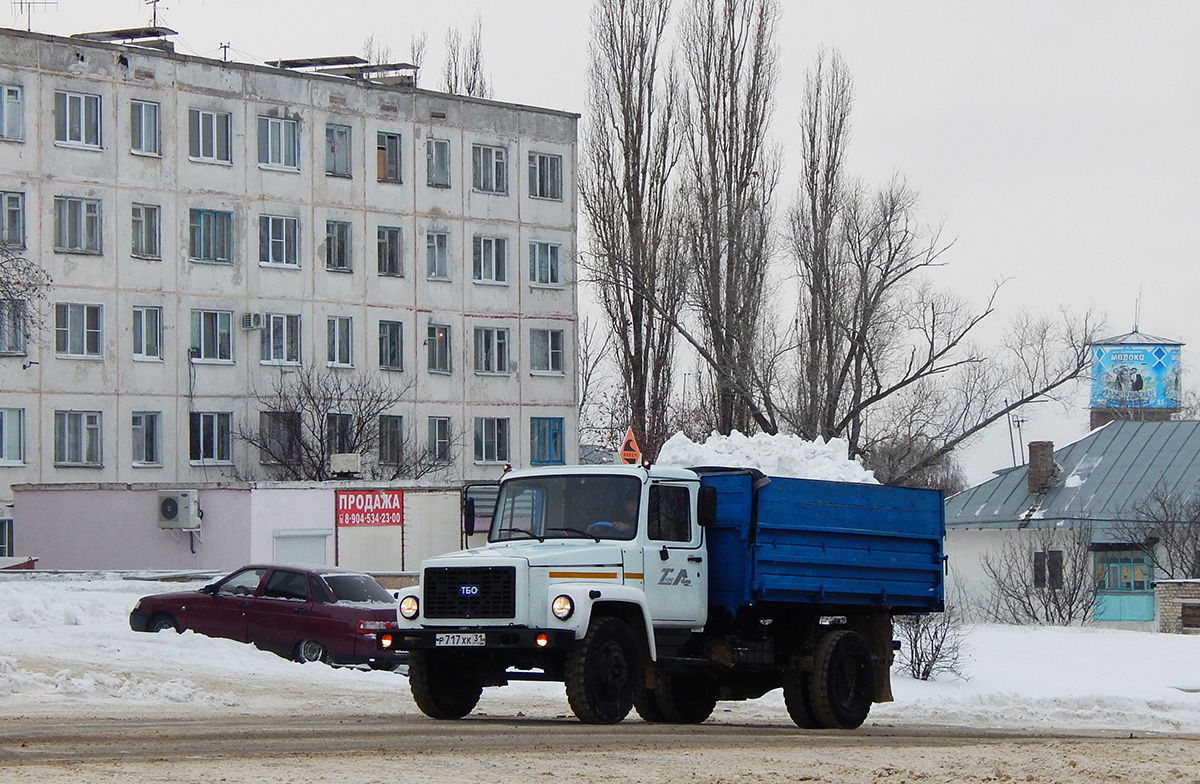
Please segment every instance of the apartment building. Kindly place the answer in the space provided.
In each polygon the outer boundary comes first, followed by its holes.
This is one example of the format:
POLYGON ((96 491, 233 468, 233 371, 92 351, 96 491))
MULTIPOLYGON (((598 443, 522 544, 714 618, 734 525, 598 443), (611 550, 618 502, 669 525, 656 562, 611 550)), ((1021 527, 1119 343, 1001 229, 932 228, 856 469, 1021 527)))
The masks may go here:
MULTIPOLYGON (((343 68, 337 74, 221 61, 178 54, 162 41, 96 41, 3 29, 0 40, 0 238, 53 276, 39 332, 18 329, 24 302, 0 300, 0 556, 14 554, 12 484, 157 484, 175 486, 274 477, 262 451, 238 437, 248 428, 267 427, 290 412, 271 411, 266 398, 282 379, 311 370, 373 377, 403 391, 397 403, 379 414, 377 444, 362 458, 364 474, 385 478, 410 450, 424 450, 443 466, 442 479, 493 478, 502 464, 527 465, 576 461, 576 114, 415 89, 410 79, 377 77, 367 69, 343 68)), ((325 450, 333 453, 358 424, 348 412, 328 414, 325 450)))

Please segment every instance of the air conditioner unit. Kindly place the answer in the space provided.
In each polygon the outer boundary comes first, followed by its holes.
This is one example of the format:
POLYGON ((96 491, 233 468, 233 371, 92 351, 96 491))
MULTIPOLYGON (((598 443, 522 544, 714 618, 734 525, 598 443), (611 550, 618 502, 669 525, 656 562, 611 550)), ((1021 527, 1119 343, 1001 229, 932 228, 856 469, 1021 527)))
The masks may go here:
POLYGON ((159 490, 158 495, 158 525, 160 529, 175 529, 192 530, 199 529, 201 524, 201 514, 198 503, 198 490, 159 490))
POLYGON ((262 329, 265 323, 264 314, 257 312, 252 313, 244 313, 242 320, 242 328, 247 330, 258 329, 262 329))
POLYGON ((356 474, 361 472, 362 464, 362 456, 358 453, 335 453, 330 455, 329 462, 329 467, 330 473, 335 475, 344 474, 356 474))

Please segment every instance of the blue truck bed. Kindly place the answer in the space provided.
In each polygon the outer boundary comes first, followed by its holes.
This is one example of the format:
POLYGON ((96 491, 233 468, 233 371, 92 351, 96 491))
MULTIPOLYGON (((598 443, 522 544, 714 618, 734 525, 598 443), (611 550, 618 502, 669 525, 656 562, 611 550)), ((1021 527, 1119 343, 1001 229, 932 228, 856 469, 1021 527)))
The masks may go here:
POLYGON ((706 531, 710 563, 710 603, 736 613, 741 606, 763 602, 794 602, 827 605, 833 615, 838 607, 876 607, 900 614, 943 610, 944 597, 944 509, 941 491, 802 479, 767 477, 752 471, 705 472, 700 468, 701 484, 716 488, 718 518, 706 531))

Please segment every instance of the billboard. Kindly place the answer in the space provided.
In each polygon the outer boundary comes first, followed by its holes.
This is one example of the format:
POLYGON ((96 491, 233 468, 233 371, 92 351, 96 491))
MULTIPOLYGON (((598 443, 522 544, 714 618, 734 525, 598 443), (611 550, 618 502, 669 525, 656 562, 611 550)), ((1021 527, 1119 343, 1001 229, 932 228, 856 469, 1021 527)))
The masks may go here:
POLYGON ((1180 364, 1180 344, 1144 344, 1140 345, 1097 345, 1092 347, 1092 379, 1091 408, 1135 408, 1174 409, 1179 407, 1181 399, 1180 364))
POLYGON ((340 527, 353 526, 397 526, 403 524, 403 490, 339 490, 336 494, 336 525, 340 527))

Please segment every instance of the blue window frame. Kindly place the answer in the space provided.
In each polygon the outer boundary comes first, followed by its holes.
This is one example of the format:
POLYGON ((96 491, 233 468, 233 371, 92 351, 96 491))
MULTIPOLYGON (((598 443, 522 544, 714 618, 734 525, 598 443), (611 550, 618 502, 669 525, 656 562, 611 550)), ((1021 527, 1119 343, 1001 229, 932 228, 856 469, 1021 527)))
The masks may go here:
POLYGON ((565 463, 563 451, 563 418, 531 418, 530 441, 530 461, 532 465, 561 464, 565 463))

